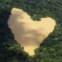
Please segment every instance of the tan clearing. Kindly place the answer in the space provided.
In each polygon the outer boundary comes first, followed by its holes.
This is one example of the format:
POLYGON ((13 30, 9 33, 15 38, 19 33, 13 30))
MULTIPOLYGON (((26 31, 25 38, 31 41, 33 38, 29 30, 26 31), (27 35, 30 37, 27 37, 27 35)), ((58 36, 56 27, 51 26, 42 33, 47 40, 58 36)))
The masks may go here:
POLYGON ((9 27, 14 35, 15 36, 15 40, 19 41, 17 42, 20 43, 22 47, 24 47, 25 52, 29 53, 30 56, 31 54, 31 56, 35 54, 34 51, 35 49, 39 47, 40 43, 42 43, 45 38, 47 38, 50 33, 52 33, 56 25, 56 24, 55 20, 49 17, 41 18, 41 20, 39 21, 35 20, 37 21, 33 21, 33 19, 29 16, 31 15, 29 15, 21 9, 13 8, 11 12, 10 19, 9 17, 8 23, 9 27))

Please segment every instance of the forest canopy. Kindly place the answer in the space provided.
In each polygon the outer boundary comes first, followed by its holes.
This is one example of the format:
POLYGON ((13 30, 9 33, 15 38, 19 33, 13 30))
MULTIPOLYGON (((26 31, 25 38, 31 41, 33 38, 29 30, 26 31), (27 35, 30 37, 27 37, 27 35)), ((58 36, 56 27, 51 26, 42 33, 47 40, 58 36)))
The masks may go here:
POLYGON ((62 62, 62 20, 61 22, 62 18, 62 0, 0 0, 0 62, 62 62), (9 27, 8 26, 7 21, 11 13, 11 11, 13 7, 17 8, 21 8, 29 14, 32 18, 33 20, 34 18, 34 22, 36 20, 40 20, 41 17, 45 17, 47 16, 51 17, 56 20, 57 24, 57 25, 53 33, 41 44, 40 43, 40 47, 39 48, 35 50, 35 54, 36 53, 34 57, 28 57, 30 56, 26 53, 24 51, 22 47, 20 48, 19 44, 18 44, 14 38, 14 37, 9 27))

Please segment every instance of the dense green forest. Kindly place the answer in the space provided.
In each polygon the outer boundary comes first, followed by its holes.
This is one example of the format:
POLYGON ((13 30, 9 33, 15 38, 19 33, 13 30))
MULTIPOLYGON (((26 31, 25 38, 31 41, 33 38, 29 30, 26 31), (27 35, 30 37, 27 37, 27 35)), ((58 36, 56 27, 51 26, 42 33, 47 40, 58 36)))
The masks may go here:
POLYGON ((62 0, 0 0, 0 62, 62 62, 62 0), (9 28, 7 23, 10 15, 11 15, 11 11, 13 7, 20 8, 21 8, 25 11, 30 15, 31 15, 32 19, 34 19, 34 22, 37 18, 38 20, 42 17, 46 17, 47 16, 51 17, 56 20, 57 24, 57 25, 53 33, 46 39, 44 41, 42 44, 41 43, 39 48, 35 50, 35 55, 32 57, 31 57, 26 53, 24 51, 22 47, 20 47, 20 46, 14 38, 14 36, 10 29, 11 28, 9 28))

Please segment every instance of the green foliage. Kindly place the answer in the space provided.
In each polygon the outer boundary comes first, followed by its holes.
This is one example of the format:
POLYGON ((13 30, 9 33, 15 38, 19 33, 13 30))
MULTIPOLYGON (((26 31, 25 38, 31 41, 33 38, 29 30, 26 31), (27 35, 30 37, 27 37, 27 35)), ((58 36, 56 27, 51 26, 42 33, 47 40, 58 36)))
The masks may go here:
POLYGON ((0 62, 62 62, 62 20, 61 22, 62 18, 62 0, 0 0, 0 62), (44 41, 42 44, 41 43, 39 48, 35 50, 35 54, 36 53, 34 57, 28 57, 30 56, 26 53, 24 51, 16 41, 14 38, 13 34, 9 28, 7 22, 9 21, 7 21, 11 13, 10 13, 13 7, 21 8, 25 11, 30 15, 31 15, 31 16, 34 20, 38 19, 38 20, 42 17, 47 17, 47 16, 51 17, 56 20, 57 24, 57 25, 54 32, 45 40, 44 41))

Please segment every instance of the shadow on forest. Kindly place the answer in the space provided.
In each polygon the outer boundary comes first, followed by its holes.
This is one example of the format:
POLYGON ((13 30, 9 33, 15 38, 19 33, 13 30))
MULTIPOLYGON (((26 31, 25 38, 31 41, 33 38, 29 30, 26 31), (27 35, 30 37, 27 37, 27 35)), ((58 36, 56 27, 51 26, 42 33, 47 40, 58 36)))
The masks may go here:
POLYGON ((12 9, 8 10, 4 9, 0 9, 0 61, 5 62, 3 61, 7 62, 8 59, 10 62, 13 62, 11 60, 14 58, 20 60, 26 60, 28 58, 28 54, 24 52, 15 39, 13 33, 12 33, 10 28, 8 26, 8 19, 11 13, 10 14, 11 10, 12 9), (10 60, 10 58, 11 58, 11 59, 10 60))

